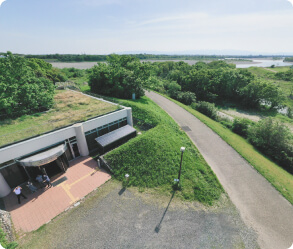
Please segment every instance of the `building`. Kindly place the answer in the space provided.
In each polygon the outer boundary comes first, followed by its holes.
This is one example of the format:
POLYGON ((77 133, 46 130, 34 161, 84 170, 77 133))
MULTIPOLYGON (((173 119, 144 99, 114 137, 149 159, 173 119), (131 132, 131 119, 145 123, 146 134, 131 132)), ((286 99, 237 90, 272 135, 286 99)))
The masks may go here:
POLYGON ((120 143, 136 135, 136 131, 133 127, 132 112, 131 108, 121 106, 123 108, 91 119, 84 122, 77 123, 70 126, 52 131, 40 136, 38 136, 6 146, 0 148, 0 198, 8 195, 14 187, 22 184, 44 172, 51 177, 58 174, 66 171, 69 166, 69 161, 81 156, 87 156, 92 151, 99 151, 103 152, 120 143))

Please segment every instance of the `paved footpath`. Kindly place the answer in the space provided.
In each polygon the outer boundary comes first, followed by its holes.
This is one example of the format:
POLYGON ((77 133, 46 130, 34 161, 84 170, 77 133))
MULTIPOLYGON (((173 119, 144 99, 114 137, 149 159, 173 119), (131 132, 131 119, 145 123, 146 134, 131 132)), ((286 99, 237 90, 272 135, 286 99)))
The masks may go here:
POLYGON ((258 242, 261 248, 280 249, 289 248, 293 242, 293 206, 275 190, 268 181, 264 178, 232 148, 208 127, 191 114, 171 101, 153 92, 146 92, 146 96, 150 98, 162 108, 181 126, 187 126, 192 130, 186 132, 217 176, 232 201, 238 209, 242 218, 246 224, 257 232, 258 236, 258 242))

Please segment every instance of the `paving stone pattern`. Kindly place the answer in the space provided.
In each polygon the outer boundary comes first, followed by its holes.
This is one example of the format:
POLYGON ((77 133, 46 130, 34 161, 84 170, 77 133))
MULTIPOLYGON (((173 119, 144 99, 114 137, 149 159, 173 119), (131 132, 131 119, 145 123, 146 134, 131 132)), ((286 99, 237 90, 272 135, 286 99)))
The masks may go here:
POLYGON ((104 183, 112 177, 103 170, 98 169, 96 161, 89 157, 82 157, 70 162, 70 168, 63 174, 55 179, 51 179, 54 186, 54 182, 66 177, 68 179, 54 187, 40 189, 36 192, 32 194, 28 192, 23 193, 29 198, 25 199, 21 198, 21 204, 18 204, 17 199, 14 193, 10 193, 7 197, 4 198, 6 210, 10 212, 14 226, 17 232, 29 232, 37 229, 44 224, 45 224, 79 200, 104 183))

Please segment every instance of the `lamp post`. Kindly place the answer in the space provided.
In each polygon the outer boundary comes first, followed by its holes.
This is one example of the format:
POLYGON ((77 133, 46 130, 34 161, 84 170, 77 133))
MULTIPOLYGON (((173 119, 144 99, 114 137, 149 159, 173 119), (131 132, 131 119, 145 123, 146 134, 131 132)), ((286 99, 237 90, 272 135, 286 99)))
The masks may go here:
POLYGON ((178 183, 180 181, 181 171, 182 164, 183 154, 185 150, 185 147, 181 147, 180 149, 181 153, 181 159, 179 172, 178 177, 178 183))

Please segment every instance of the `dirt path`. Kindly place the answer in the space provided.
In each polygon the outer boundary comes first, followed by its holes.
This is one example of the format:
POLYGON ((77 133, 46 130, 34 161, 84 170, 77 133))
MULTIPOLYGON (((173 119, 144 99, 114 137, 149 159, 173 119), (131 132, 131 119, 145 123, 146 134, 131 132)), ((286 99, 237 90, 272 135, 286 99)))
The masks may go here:
POLYGON ((181 127, 185 126, 189 127, 191 131, 185 132, 192 140, 213 170, 231 199, 240 212, 242 218, 246 224, 256 230, 259 235, 258 242, 261 248, 282 249, 288 248, 292 245, 293 239, 293 206, 277 192, 266 179, 265 179, 233 149, 209 128, 188 112, 174 103, 163 97, 153 92, 147 92, 146 95, 154 101, 166 111, 181 127))
POLYGON ((277 71, 271 69, 265 68, 264 69, 271 72, 277 73, 277 71))

